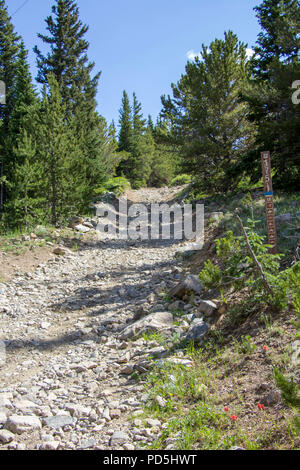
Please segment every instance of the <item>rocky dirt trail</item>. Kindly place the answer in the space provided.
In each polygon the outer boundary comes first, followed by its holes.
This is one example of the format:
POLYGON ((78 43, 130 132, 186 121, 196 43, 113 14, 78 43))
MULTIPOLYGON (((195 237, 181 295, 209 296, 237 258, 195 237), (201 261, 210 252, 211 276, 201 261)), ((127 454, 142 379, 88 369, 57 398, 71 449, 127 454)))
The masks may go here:
MULTIPOLYGON (((6 348, 6 360, 0 364, 0 449, 118 449, 131 450, 138 449, 156 438, 163 425, 158 420, 147 420, 147 426, 138 427, 132 416, 136 418, 142 413, 141 404, 146 398, 143 383, 134 381, 130 374, 147 369, 148 356, 163 353, 163 348, 156 342, 148 343, 142 338, 135 340, 134 321, 151 312, 158 328, 167 328, 172 335, 176 330, 172 318, 161 298, 161 293, 173 287, 182 277, 180 262, 173 257, 179 246, 171 241, 137 242, 117 240, 88 241, 79 251, 54 257, 49 261, 38 266, 34 273, 18 274, 11 282, 0 284, 0 318, 1 324, 0 339, 6 348)), ((171 200, 176 191, 166 189, 150 190, 143 189, 127 194, 133 202, 159 202, 171 200)))

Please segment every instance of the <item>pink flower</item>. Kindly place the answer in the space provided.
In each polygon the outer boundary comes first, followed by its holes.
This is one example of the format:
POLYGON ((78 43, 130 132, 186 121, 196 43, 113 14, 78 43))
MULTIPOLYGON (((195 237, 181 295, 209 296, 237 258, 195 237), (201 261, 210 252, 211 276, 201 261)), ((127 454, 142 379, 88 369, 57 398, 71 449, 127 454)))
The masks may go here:
POLYGON ((229 411, 229 407, 227 406, 225 406, 224 409, 225 412, 228 412, 229 411))
POLYGON ((232 421, 236 421, 238 418, 236 415, 232 415, 230 418, 232 421))

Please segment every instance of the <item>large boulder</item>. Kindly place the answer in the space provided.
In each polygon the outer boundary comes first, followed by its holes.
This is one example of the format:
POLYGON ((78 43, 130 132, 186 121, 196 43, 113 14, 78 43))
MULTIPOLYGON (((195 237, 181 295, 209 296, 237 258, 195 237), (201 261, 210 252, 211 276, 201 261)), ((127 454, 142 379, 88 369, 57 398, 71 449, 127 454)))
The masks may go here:
POLYGON ((173 326, 173 315, 169 312, 157 312, 149 315, 141 319, 134 323, 129 325, 124 328, 120 335, 120 340, 136 339, 144 333, 153 332, 160 332, 173 326))
POLYGON ((186 295, 193 294, 200 295, 203 289, 202 285, 197 276, 193 275, 189 275, 188 277, 179 283, 172 289, 171 288, 170 295, 173 297, 182 298, 186 295))

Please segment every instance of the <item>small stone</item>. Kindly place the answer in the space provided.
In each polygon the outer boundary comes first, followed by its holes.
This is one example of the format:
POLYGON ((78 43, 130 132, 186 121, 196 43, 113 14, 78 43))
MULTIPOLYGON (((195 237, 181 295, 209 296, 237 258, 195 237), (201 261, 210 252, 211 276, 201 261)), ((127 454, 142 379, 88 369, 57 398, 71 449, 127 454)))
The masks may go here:
POLYGON ((134 419, 133 422, 134 426, 138 428, 142 426, 142 420, 138 419, 134 419))
POLYGON ((204 337, 208 331, 209 329, 207 323, 205 323, 203 319, 194 319, 191 325, 186 337, 187 341, 195 341, 196 343, 200 343, 202 342, 204 337))
POLYGON ((120 339, 125 340, 131 339, 136 339, 144 333, 151 332, 160 332, 165 329, 170 328, 173 324, 173 315, 169 312, 156 312, 139 320, 131 325, 125 327, 121 332, 120 339))
POLYGON ((7 420, 7 416, 6 412, 2 412, 1 410, 0 415, 0 425, 3 424, 5 424, 7 420))
POLYGON ((170 295, 173 297, 177 297, 182 299, 185 295, 187 295, 191 293, 198 294, 198 295, 202 292, 203 288, 202 285, 197 276, 193 275, 189 275, 186 279, 178 284, 170 291, 170 295))
POLYGON ((23 416, 13 415, 8 418, 8 419, 5 425, 5 428, 10 431, 16 434, 22 434, 22 433, 41 429, 42 427, 40 419, 34 416, 23 416))
POLYGON ((73 417, 88 417, 91 412, 91 408, 89 407, 85 407, 79 404, 70 404, 72 405, 67 405, 66 408, 70 413, 73 417))
POLYGON ((135 450, 135 446, 133 444, 127 443, 125 444, 123 444, 124 451, 125 450, 129 451, 133 451, 135 450))
POLYGON ((279 390, 275 390, 273 391, 272 391, 266 396, 262 399, 262 403, 266 405, 267 406, 271 406, 276 404, 280 402, 281 400, 281 393, 279 390))
POLYGON ((129 437, 125 432, 121 431, 117 431, 115 432, 114 432, 110 440, 110 446, 115 446, 119 444, 127 443, 129 441, 129 437))
POLYGON ((167 402, 164 398, 159 395, 158 394, 155 398, 156 403, 162 408, 166 406, 167 402))
POLYGON ((111 409, 109 412, 111 419, 117 419, 121 417, 121 410, 117 409, 111 409))
POLYGON ((96 446, 96 441, 93 439, 89 439, 81 441, 80 446, 79 444, 78 450, 83 450, 92 448, 96 446))
POLYGON ((56 415, 56 416, 44 418, 43 421, 45 425, 50 427, 51 428, 57 429, 61 428, 65 426, 71 426, 75 424, 75 420, 71 416, 63 415, 56 415))
POLYGON ((121 374, 126 375, 131 375, 134 371, 134 366, 133 364, 129 364, 127 365, 121 369, 121 374))
POLYGON ((70 228, 74 228, 76 225, 83 224, 84 221, 83 218, 79 217, 74 217, 71 221, 69 225, 70 228))
POLYGON ((144 414, 144 411, 142 410, 136 410, 133 412, 133 416, 136 417, 140 416, 144 414))
POLYGON ((7 444, 13 441, 15 437, 15 435, 11 432, 7 430, 3 429, 4 430, 0 430, 0 442, 4 443, 2 444, 7 444))
POLYGON ((125 364, 129 362, 131 358, 131 355, 129 351, 124 355, 119 358, 121 359, 118 359, 118 363, 121 364, 125 364))
POLYGON ((63 247, 56 247, 53 251, 54 254, 58 256, 64 256, 67 252, 65 248, 63 247))
POLYGON ((105 408, 102 414, 102 419, 103 417, 106 421, 110 421, 111 420, 110 411, 108 407, 106 408, 105 408))
POLYGON ((217 306, 214 302, 206 300, 202 300, 199 305, 199 311, 204 314, 209 315, 209 316, 213 314, 217 311, 217 306))
POLYGON ((83 221, 83 226, 87 227, 91 229, 94 229, 94 225, 91 223, 87 221, 85 221, 84 223, 83 221))
POLYGON ((80 225, 76 225, 74 228, 75 230, 79 232, 86 233, 90 231, 91 229, 82 224, 78 224, 80 225))
POLYGON ((161 426, 161 422, 159 420, 155 419, 147 419, 146 421, 148 425, 148 426, 153 427, 159 427, 161 426))
POLYGON ((6 394, 0 394, 0 407, 9 408, 13 407, 12 406, 11 402, 11 398, 8 398, 6 394))
POLYGON ((58 441, 47 441, 49 442, 44 442, 44 443, 40 445, 39 450, 46 451, 53 451, 57 450, 60 445, 60 442, 58 441))
POLYGON ((155 294, 151 293, 153 294, 151 294, 147 297, 147 301, 151 304, 153 304, 155 301, 155 294))

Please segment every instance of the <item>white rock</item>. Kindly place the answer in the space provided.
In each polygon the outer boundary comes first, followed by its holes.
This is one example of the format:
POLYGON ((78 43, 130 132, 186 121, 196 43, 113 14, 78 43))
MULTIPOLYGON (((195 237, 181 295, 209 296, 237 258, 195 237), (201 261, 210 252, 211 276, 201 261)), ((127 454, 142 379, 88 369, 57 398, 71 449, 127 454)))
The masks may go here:
POLYGON ((24 399, 25 400, 19 400, 14 403, 15 408, 16 408, 19 410, 24 412, 28 410, 29 409, 36 409, 40 407, 35 403, 32 402, 32 401, 24 399))
POLYGON ((0 411, 0 424, 5 424, 7 420, 7 413, 4 411, 0 411))
POLYGON ((15 436, 13 433, 7 430, 3 429, 4 430, 0 430, 0 442, 1 442, 5 444, 12 442, 14 440, 15 436))
POLYGON ((60 445, 60 442, 58 441, 47 441, 49 442, 44 442, 44 443, 40 445, 39 450, 48 451, 53 451, 57 450, 60 445))
POLYGON ((37 430, 41 429, 42 427, 41 421, 37 417, 33 416, 23 416, 13 415, 8 418, 8 419, 5 425, 5 428, 10 431, 16 434, 21 434, 25 432, 37 430))
POLYGON ((90 228, 82 224, 78 224, 80 225, 77 225, 74 227, 76 231, 84 233, 86 233, 90 231, 90 228))

